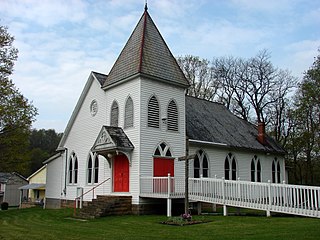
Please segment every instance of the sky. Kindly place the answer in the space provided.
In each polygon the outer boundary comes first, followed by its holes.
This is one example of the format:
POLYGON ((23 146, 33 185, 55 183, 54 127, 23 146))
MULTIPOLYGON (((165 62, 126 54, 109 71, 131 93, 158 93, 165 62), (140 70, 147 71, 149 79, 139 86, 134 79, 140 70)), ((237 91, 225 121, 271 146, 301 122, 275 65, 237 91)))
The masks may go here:
MULTIPOLYGON (((144 11, 145 0, 0 0, 0 25, 8 27, 9 33, 15 37, 14 45, 19 51, 12 78, 17 88, 38 110, 38 116, 32 127, 38 129, 54 129, 58 132, 63 132, 82 91, 91 71, 97 71, 107 75, 144 11)), ((270 61, 277 67, 290 70, 293 76, 302 79, 304 73, 312 64, 320 46, 320 1, 316 0, 148 0, 148 11, 174 56, 194 55, 210 60, 216 57, 229 56, 247 58, 252 57, 265 48, 271 55, 270 61)))

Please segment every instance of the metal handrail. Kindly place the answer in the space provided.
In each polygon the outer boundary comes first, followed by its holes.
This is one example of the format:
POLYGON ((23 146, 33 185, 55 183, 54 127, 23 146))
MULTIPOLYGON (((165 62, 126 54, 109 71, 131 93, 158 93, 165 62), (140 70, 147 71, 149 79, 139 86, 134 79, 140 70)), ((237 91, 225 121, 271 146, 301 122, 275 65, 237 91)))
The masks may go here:
POLYGON ((83 197, 85 195, 92 191, 93 191, 93 197, 94 195, 94 189, 95 189, 100 186, 104 183, 111 179, 112 178, 107 178, 107 179, 103 181, 97 185, 87 191, 79 196, 75 198, 74 205, 74 216, 76 215, 77 201, 83 197))

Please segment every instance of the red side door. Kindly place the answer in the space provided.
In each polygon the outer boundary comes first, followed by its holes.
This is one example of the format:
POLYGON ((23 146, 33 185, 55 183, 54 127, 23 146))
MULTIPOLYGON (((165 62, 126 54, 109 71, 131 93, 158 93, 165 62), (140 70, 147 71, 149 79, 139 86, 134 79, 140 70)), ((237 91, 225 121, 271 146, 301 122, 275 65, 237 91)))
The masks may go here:
POLYGON ((114 167, 113 173, 114 175, 114 192, 129 192, 129 162, 126 156, 124 155, 118 155, 114 157, 113 167, 114 167))
MULTIPOLYGON (((174 159, 167 158, 163 158, 159 157, 160 158, 154 158, 154 177, 167 177, 169 172, 171 177, 174 177, 174 159)), ((168 183, 167 179, 154 179, 153 184, 153 191, 157 193, 167 193, 168 191, 168 183)), ((172 178, 171 183, 171 192, 174 192, 174 181, 172 178)))
POLYGON ((154 158, 154 177, 167 177, 169 172, 171 177, 174 177, 174 159, 167 158, 163 158, 159 157, 160 158, 154 158))

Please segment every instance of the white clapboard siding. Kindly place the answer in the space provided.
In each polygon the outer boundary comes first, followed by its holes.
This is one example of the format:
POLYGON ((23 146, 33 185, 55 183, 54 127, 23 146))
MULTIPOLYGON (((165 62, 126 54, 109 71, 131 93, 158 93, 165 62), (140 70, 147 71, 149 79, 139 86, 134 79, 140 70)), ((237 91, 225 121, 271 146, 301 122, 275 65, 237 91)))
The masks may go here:
POLYGON ((141 151, 140 176, 153 176, 153 154, 158 145, 162 142, 165 142, 170 148, 173 157, 175 157, 175 176, 183 176, 184 172, 184 162, 177 162, 177 158, 185 155, 185 98, 184 89, 158 81, 142 79, 141 84, 141 151), (153 95, 157 98, 160 109, 160 128, 147 127, 147 122, 148 104, 149 100, 153 95), (168 105, 173 98, 177 104, 178 114, 178 131, 167 131, 167 125, 162 120, 163 118, 167 118, 167 111, 168 105))
POLYGON ((132 203, 137 204, 139 200, 139 178, 140 146, 140 109, 141 111, 140 102, 140 78, 135 78, 137 79, 132 79, 117 86, 106 90, 106 96, 107 100, 106 111, 107 125, 111 124, 110 123, 111 106, 113 101, 117 101, 119 109, 119 113, 118 126, 123 128, 126 134, 134 146, 134 149, 131 154, 131 165, 129 169, 129 191, 132 196, 132 203), (133 102, 133 127, 124 128, 125 113, 125 105, 127 100, 130 95, 133 102))
POLYGON ((60 155, 60 156, 47 163, 46 182, 46 198, 59 199, 60 199, 62 192, 63 194, 64 182, 64 175, 65 163, 65 159, 64 155, 60 155))
MULTIPOLYGON (((78 184, 69 184, 67 180, 67 190, 66 199, 74 199, 77 194, 77 188, 83 188, 85 191, 93 186, 87 184, 87 163, 90 151, 101 129, 102 125, 106 124, 106 117, 105 113, 106 105, 106 93, 101 88, 101 84, 93 78, 89 77, 88 81, 90 81, 86 94, 81 106, 76 110, 78 111, 65 142, 64 147, 68 148, 68 165, 69 163, 69 157, 72 152, 76 154, 78 161, 78 184), (92 116, 90 110, 90 106, 93 100, 97 100, 98 110, 95 116, 92 116)), ((107 163, 99 158, 99 183, 103 180, 104 168, 107 163)))
MULTIPOLYGON (((261 182, 268 182, 268 180, 271 180, 272 172, 272 161, 274 160, 275 156, 271 154, 269 155, 259 153, 249 152, 230 152, 235 156, 237 163, 237 177, 244 181, 251 181, 251 161, 255 154, 260 159, 261 169, 261 182)), ((209 178, 220 178, 224 177, 224 163, 226 157, 230 151, 218 147, 214 147, 207 145, 202 145, 190 144, 189 153, 190 155, 195 154, 201 149, 206 153, 209 163, 209 178)), ((284 179, 283 170, 283 157, 277 156, 278 161, 280 161, 281 171, 281 183, 284 179)), ((190 173, 190 177, 193 177, 194 172, 193 161, 191 160, 189 165, 190 173)))

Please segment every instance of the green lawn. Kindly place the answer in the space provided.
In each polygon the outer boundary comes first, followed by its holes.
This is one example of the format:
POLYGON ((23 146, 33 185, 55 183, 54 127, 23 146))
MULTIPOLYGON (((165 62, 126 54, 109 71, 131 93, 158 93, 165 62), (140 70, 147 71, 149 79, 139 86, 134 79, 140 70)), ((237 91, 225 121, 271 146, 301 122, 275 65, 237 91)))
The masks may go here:
POLYGON ((160 239, 257 239, 266 239, 270 240, 277 239, 320 239, 320 219, 293 217, 273 217, 269 218, 262 216, 215 216, 195 217, 211 220, 212 222, 182 227, 160 224, 160 222, 168 219, 164 216, 116 216, 108 217, 86 221, 80 221, 71 219, 72 213, 72 209, 52 210, 45 210, 38 208, 32 209, 13 209, 6 211, 0 211, 0 239, 42 239, 46 240, 55 239, 149 239, 153 240, 160 239))

